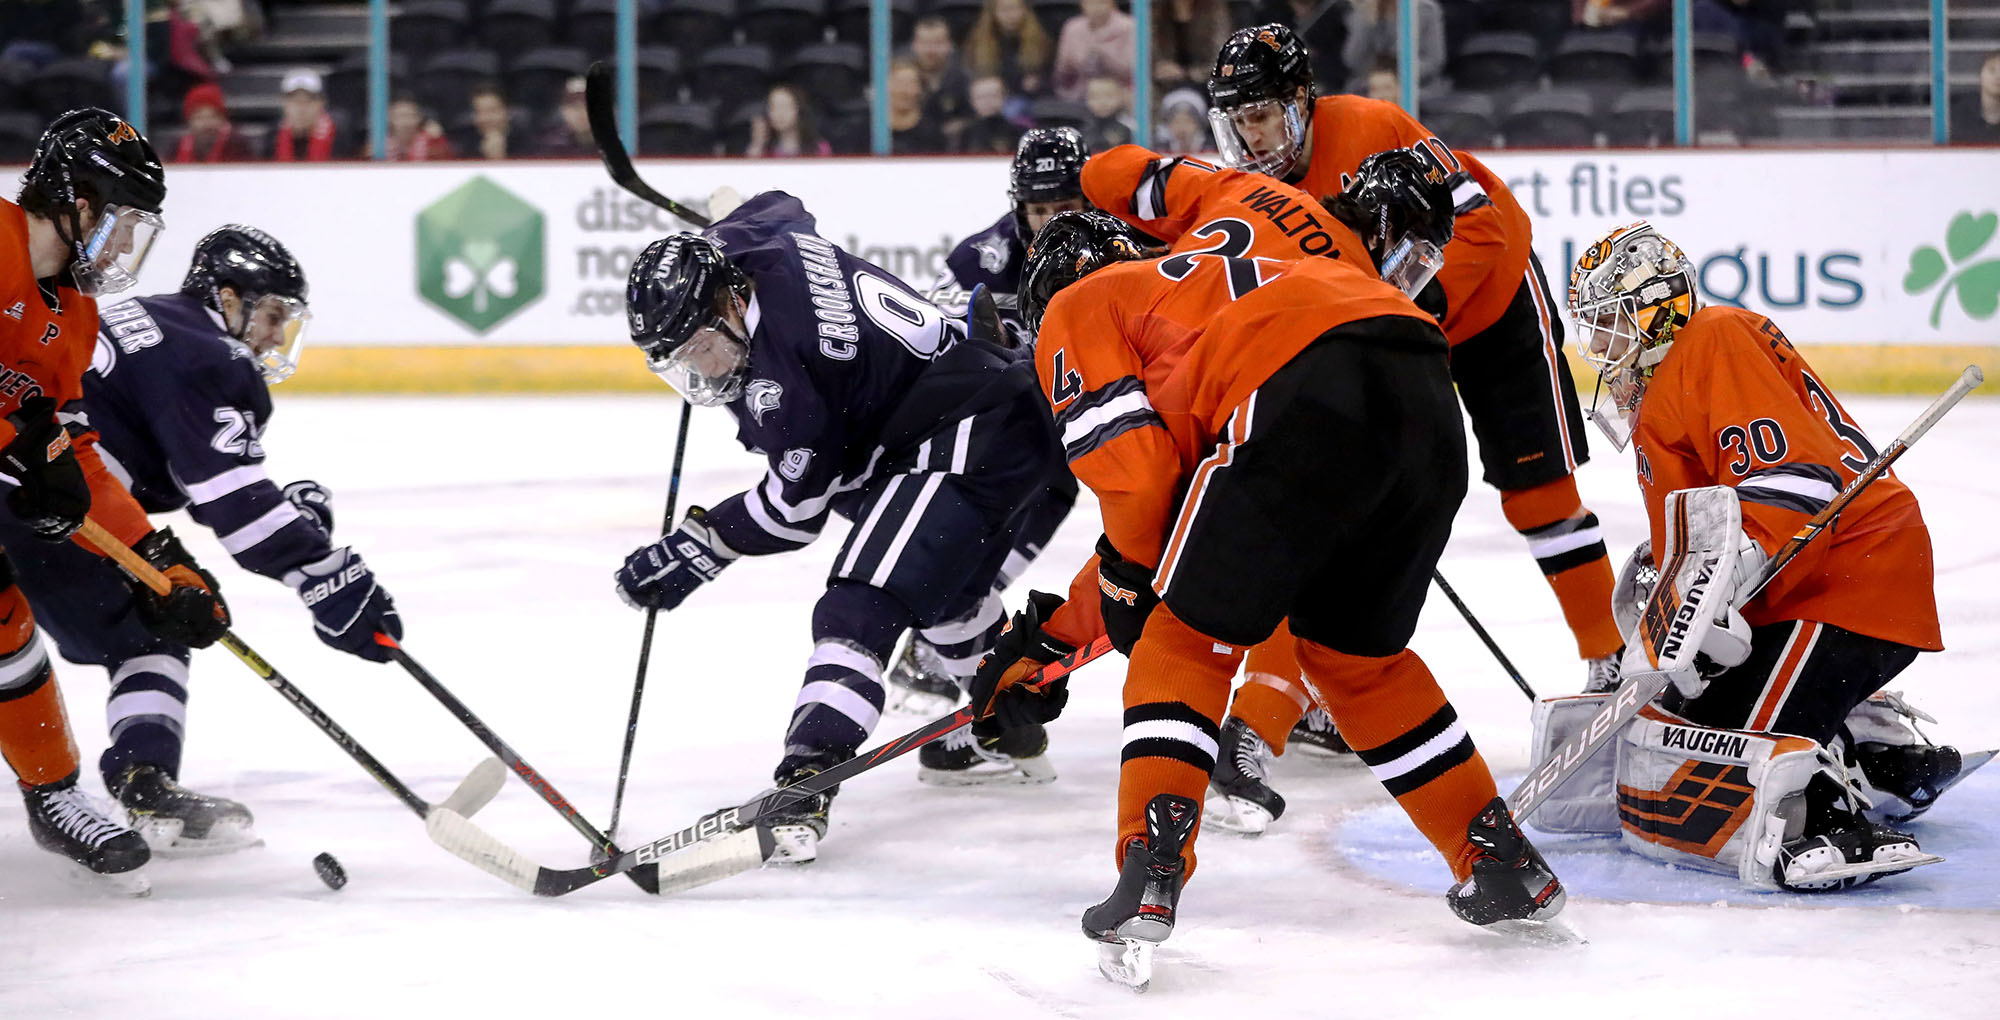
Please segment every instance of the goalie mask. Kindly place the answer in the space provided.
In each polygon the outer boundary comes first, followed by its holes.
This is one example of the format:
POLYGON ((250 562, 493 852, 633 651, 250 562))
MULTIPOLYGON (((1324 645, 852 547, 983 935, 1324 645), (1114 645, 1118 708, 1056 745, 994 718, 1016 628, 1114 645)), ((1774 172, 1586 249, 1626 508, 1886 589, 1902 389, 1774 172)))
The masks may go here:
POLYGON ((307 301, 308 287, 300 264, 283 244, 259 229, 232 223, 212 232, 197 242, 188 273, 181 286, 181 292, 198 298, 221 319, 230 335, 250 350, 268 384, 280 383, 296 372, 311 314, 307 301))
POLYGON ((1580 356, 1596 370, 1616 409, 1608 414, 1598 399, 1589 415, 1621 452, 1630 440, 1630 417, 1639 405, 1645 386, 1667 354, 1678 330, 1686 325, 1697 307, 1692 267, 1679 247, 1643 220, 1610 231, 1585 250, 1573 269, 1568 294, 1569 308, 1576 326, 1580 356))
POLYGON ((749 375, 749 336, 742 319, 750 288, 746 276, 729 262, 717 246, 699 235, 684 232, 651 243, 636 259, 628 277, 627 312, 632 342, 645 354, 648 367, 692 404, 720 407, 741 395, 749 375))
POLYGON ((106 110, 88 106, 57 117, 40 136, 23 184, 39 189, 53 207, 51 218, 59 237, 74 250, 69 269, 78 292, 92 296, 113 295, 132 286, 163 224, 160 215, 166 191, 163 168, 151 144, 129 123, 106 110), (95 220, 86 231, 74 202, 81 197, 95 210, 95 220))
POLYGON ((1219 52, 1208 83, 1211 106, 1208 116, 1222 162, 1234 168, 1289 180, 1301 172, 1316 90, 1307 48, 1292 30, 1276 23, 1237 30, 1227 40, 1219 52))

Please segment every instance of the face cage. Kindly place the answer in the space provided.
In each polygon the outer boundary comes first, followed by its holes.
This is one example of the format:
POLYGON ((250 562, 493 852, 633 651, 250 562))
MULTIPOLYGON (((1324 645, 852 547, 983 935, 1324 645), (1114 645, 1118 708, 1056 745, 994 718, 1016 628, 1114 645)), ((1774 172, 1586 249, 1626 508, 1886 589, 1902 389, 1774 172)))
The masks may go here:
POLYGON ((163 221, 157 214, 129 207, 106 205, 91 236, 78 242, 74 273, 80 293, 93 297, 119 293, 133 285, 154 242, 163 228, 163 221))
POLYGON ((305 342, 305 336, 312 314, 304 301, 277 295, 266 295, 251 303, 242 339, 254 354, 266 383, 276 385, 291 377, 297 370, 305 342))
POLYGON ((657 355, 657 348, 649 348, 646 353, 648 367, 670 387, 696 406, 721 406, 733 401, 743 392, 748 372, 748 344, 733 333, 718 315, 706 325, 697 329, 688 340, 663 357, 657 355), (717 372, 703 372, 695 361, 704 358, 729 359, 729 367, 717 372))
POLYGON ((1233 168, 1283 179, 1291 173, 1303 151, 1306 134, 1305 118, 1296 102, 1286 99, 1248 103, 1229 109, 1211 108, 1208 112, 1211 128, 1223 163, 1233 168), (1260 156, 1254 154, 1236 127, 1235 117, 1242 113, 1274 107, 1283 106, 1284 140, 1273 152, 1260 156))
POLYGON ((1620 453, 1631 440, 1630 418, 1645 387, 1639 364, 1645 344, 1633 313, 1637 301, 1629 295, 1617 295, 1572 307, 1571 312, 1576 325, 1578 354, 1597 372, 1601 386, 1587 415, 1620 453), (1603 398, 1607 391, 1613 402, 1609 410, 1604 406, 1603 398))
POLYGON ((1380 275, 1384 282, 1397 288, 1413 299, 1422 291, 1441 269, 1444 263, 1442 251, 1434 244, 1426 240, 1406 236, 1396 243, 1382 261, 1380 275))

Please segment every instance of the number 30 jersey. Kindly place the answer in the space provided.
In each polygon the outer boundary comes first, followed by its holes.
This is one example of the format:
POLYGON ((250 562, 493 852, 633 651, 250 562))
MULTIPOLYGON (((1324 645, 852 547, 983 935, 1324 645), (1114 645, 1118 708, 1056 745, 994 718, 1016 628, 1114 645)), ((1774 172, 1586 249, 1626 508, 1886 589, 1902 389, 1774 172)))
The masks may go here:
MULTIPOLYGON (((1664 547, 1664 498, 1674 490, 1720 484, 1734 487, 1741 503, 1743 528, 1772 555, 1814 514, 1826 506, 1877 452, 1864 433, 1773 322, 1758 313, 1710 305, 1699 309, 1680 330, 1644 392, 1634 422, 1633 442, 1655 550, 1664 547)), ((1932 545, 1915 496, 1898 478, 1886 474, 1873 483, 1742 612, 1752 626, 1797 619, 1829 623, 1853 632, 1933 651, 1943 649, 1933 587, 1932 545)))

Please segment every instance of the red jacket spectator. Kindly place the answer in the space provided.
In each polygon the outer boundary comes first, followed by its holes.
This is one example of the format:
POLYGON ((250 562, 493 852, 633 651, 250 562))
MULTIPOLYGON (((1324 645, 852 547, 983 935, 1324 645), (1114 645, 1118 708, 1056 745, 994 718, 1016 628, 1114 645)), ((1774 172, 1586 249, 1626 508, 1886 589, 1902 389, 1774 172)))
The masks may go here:
POLYGON ((204 83, 190 89, 183 99, 183 114, 188 130, 179 138, 172 160, 182 163, 213 163, 246 161, 251 158, 247 141, 238 133, 229 119, 223 92, 217 84, 204 83))

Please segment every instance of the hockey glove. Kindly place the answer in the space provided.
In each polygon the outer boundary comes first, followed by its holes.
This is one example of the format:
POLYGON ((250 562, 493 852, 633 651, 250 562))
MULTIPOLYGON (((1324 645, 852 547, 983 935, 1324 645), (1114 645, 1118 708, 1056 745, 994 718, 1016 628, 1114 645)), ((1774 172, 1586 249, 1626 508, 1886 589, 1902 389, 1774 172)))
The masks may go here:
POLYGON ((726 545, 703 521, 706 511, 694 506, 689 512, 679 529, 632 553, 615 576, 619 597, 635 609, 671 610, 678 607, 697 587, 713 579, 740 554, 726 545))
POLYGON ((328 535, 332 534, 334 519, 331 506, 331 493, 319 483, 309 480, 298 480, 283 487, 283 495, 301 514, 309 519, 328 535))
POLYGON ((371 570, 351 548, 340 548, 318 561, 304 565, 286 576, 314 617, 315 631, 322 642, 336 649, 371 661, 384 662, 391 660, 391 651, 374 640, 378 632, 400 640, 404 631, 392 597, 379 586, 371 570))
POLYGON ((1100 536, 1096 549, 1099 560, 1099 582, 1101 597, 1101 611, 1107 634, 1116 650, 1128 656, 1142 633, 1147 619, 1160 600, 1152 588, 1154 570, 1124 559, 1106 536, 1100 536))
POLYGON ((28 398, 8 419, 17 432, 0 452, 0 467, 19 482, 6 498, 8 510, 41 539, 63 542, 82 526, 91 504, 91 493, 66 429, 57 419, 55 401, 43 395, 28 398))
POLYGON ((229 629, 231 618, 214 576, 198 565, 168 528, 149 532, 132 549, 166 577, 172 586, 166 595, 157 594, 149 587, 135 583, 138 611, 144 625, 158 637, 191 648, 204 648, 214 643, 229 629))
POLYGON ((1041 668, 1075 651, 1073 647, 1041 630, 1041 624, 1066 602, 1061 596, 1032 590, 1025 608, 1016 614, 995 641, 993 649, 981 659, 969 688, 970 703, 982 718, 990 716, 1002 730, 1052 721, 1059 716, 1068 699, 1066 675, 1038 691, 1018 686, 1041 668))

